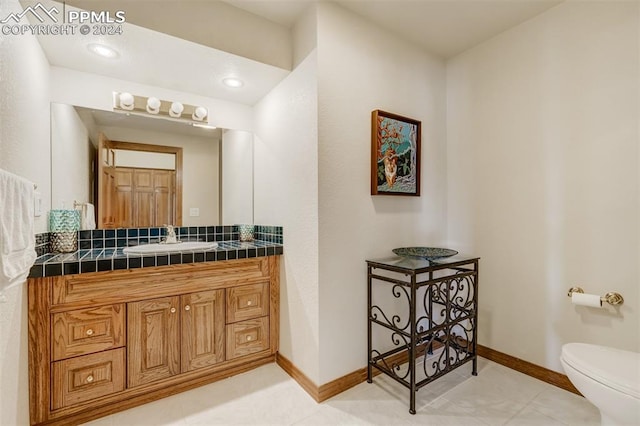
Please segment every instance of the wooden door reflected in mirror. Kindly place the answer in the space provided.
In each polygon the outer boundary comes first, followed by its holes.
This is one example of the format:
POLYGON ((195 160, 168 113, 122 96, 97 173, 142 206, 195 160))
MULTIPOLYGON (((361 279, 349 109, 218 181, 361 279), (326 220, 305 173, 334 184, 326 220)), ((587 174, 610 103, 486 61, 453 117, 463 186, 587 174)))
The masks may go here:
POLYGON ((98 154, 98 200, 97 204, 99 228, 159 227, 167 224, 182 226, 182 148, 115 141, 110 141, 101 133, 98 154))

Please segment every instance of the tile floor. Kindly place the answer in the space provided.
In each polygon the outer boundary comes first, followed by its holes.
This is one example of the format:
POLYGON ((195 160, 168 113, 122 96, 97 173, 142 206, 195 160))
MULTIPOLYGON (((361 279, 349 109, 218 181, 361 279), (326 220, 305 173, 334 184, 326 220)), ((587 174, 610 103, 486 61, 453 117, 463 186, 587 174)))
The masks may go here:
POLYGON ((583 398, 484 359, 480 358, 478 364, 479 376, 472 376, 470 363, 422 388, 417 394, 416 415, 408 414, 408 390, 389 378, 380 375, 375 378, 373 384, 362 383, 318 405, 293 379, 275 364, 266 365, 246 373, 88 423, 89 426, 181 425, 319 425, 507 425, 511 426, 532 425, 548 426, 561 425, 600 425, 600 417, 597 409, 583 398))

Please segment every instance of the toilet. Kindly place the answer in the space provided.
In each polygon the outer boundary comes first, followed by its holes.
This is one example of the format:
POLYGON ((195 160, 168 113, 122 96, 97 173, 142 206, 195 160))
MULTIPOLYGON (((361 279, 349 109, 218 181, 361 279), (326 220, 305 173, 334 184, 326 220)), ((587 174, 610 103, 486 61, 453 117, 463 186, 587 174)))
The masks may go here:
POLYGON ((562 346, 561 362, 568 377, 573 384, 584 396, 588 400, 600 410, 602 425, 623 425, 636 426, 640 425, 640 353, 622 350, 598 345, 579 343, 569 343, 562 346))

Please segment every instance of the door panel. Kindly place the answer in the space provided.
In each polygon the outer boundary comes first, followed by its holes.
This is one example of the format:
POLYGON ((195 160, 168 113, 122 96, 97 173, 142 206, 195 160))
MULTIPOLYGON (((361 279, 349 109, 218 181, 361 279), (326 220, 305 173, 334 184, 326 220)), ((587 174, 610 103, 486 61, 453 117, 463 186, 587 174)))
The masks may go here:
POLYGON ((128 386, 132 387, 175 375, 180 372, 180 328, 179 297, 176 296, 130 303, 128 305, 128 386))
POLYGON ((182 371, 185 372, 215 364, 224 361, 225 329, 224 290, 215 290, 190 294, 182 296, 182 371))
POLYGON ((114 219, 115 227, 134 227, 133 220, 133 169, 127 168, 114 168, 115 182, 114 219))

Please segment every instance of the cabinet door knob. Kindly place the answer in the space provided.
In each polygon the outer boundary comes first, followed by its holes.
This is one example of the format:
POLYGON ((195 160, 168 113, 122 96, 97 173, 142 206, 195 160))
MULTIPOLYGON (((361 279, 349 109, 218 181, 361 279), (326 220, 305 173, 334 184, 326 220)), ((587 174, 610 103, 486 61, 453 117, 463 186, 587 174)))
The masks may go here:
POLYGON ((176 312, 176 308, 172 307, 170 310, 171 313, 175 313, 176 312))
POLYGON ((88 383, 92 383, 94 380, 94 379, 93 375, 89 375, 86 379, 87 384, 88 383))
POLYGON ((94 333, 95 332, 91 329, 87 329, 86 331, 86 335, 88 336, 92 336, 94 333))
POLYGON ((246 339, 247 341, 251 341, 252 339, 252 337, 251 336, 247 336, 246 339))
POLYGON ((252 304, 253 303, 249 300, 248 302, 247 300, 247 306, 251 306, 252 304))
POLYGON ((187 305, 184 307, 185 311, 189 311, 190 309, 190 305, 187 305))

